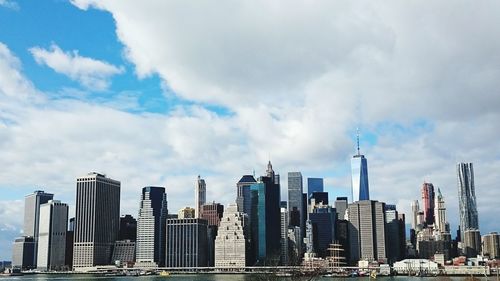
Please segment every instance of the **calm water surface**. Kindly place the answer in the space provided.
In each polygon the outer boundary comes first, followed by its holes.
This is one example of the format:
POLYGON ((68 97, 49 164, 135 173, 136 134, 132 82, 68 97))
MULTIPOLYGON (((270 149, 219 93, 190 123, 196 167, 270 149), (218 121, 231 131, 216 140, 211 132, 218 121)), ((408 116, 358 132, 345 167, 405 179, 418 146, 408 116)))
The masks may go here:
MULTIPOLYGON (((33 280, 39 281, 50 280, 55 280, 102 281, 169 281, 186 281, 190 280, 197 281, 248 281, 287 280, 291 281, 292 278, 282 277, 265 278, 250 274, 230 274, 210 274, 188 275, 172 275, 168 277, 156 276, 128 277, 109 277, 85 275, 50 275, 39 274, 35 275, 29 275, 13 277, 0 277, 0 281, 7 280, 18 280, 22 281, 33 280)), ((439 277, 412 277, 398 276, 396 277, 379 277, 374 280, 391 281, 435 281, 439 280, 446 281, 463 281, 464 277, 453 277, 444 279, 439 277)), ((369 277, 353 278, 343 278, 319 277, 313 280, 319 280, 324 281, 328 280, 345 281, 349 280, 356 281, 369 281, 369 277)), ((486 278, 482 277, 480 281, 486 281, 486 278)), ((495 277, 490 277, 490 280, 495 280, 495 277)), ((294 280, 306 280, 308 279, 292 279, 294 280)))

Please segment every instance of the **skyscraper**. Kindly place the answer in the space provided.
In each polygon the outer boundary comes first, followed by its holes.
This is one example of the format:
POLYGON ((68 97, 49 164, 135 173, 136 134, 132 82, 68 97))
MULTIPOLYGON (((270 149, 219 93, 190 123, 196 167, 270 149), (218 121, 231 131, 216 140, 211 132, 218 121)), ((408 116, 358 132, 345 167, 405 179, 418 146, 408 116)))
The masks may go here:
POLYGON ((207 221, 204 219, 191 219, 167 219, 166 236, 166 267, 207 267, 207 221))
POLYGON ((37 265, 32 262, 36 259, 34 258, 35 248, 35 242, 33 236, 21 236, 23 237, 16 238, 13 244, 12 249, 12 268, 18 268, 23 270, 32 269, 37 265))
POLYGON ((481 253, 481 238, 480 231, 476 229, 468 229, 463 232, 464 233, 463 238, 463 251, 466 256, 470 258, 472 257, 476 257, 477 255, 481 253))
POLYGON ((308 187, 307 194, 307 199, 309 199, 313 192, 323 192, 324 190, 324 183, 323 178, 307 178, 307 189, 308 187))
POLYGON ((120 220, 119 235, 118 240, 125 240, 136 241, 137 233, 137 220, 131 215, 120 216, 120 220))
POLYGON ((338 220, 344 220, 346 211, 348 207, 348 198, 346 197, 337 197, 335 202, 334 204, 336 211, 338 220))
POLYGON ((479 228, 477 207, 475 191, 474 180, 473 163, 457 163, 457 175, 458 191, 459 207, 460 225, 460 229, 462 233, 461 237, 464 238, 464 232, 469 229, 477 229, 479 228))
POLYGON ((327 250, 330 244, 334 243, 335 239, 335 234, 336 214, 335 209, 326 205, 318 204, 312 211, 309 215, 309 219, 312 226, 312 241, 314 252, 318 256, 324 258, 329 254, 327 250))
POLYGON ((37 269, 42 270, 60 270, 64 268, 65 263, 66 236, 68 217, 68 205, 55 200, 49 200, 48 202, 40 206, 40 220, 38 243, 38 248, 37 269))
POLYGON ((246 266, 246 242, 245 231, 247 220, 247 216, 239 211, 236 204, 229 204, 220 223, 220 227, 215 242, 215 267, 232 267, 241 268, 246 266))
POLYGON ((357 154, 353 156, 351 160, 352 182, 351 180, 352 188, 352 202, 364 200, 370 200, 369 192, 368 173, 367 160, 364 155, 360 155, 359 138, 359 133, 357 136, 357 154))
POLYGON ((206 202, 206 185, 205 180, 200 177, 200 175, 198 175, 198 176, 195 188, 195 218, 201 218, 202 216, 201 211, 202 213, 202 207, 206 202))
POLYGON ((496 232, 492 232, 482 237, 482 245, 483 243, 482 252, 483 256, 487 256, 491 259, 500 258, 500 235, 496 232))
POLYGON ((432 225, 434 222, 434 205, 435 201, 434 196, 435 198, 434 188, 433 184, 424 182, 422 186, 421 192, 422 196, 423 207, 425 224, 428 225, 432 225))
POLYGON ((434 213, 435 217, 435 222, 434 226, 435 230, 439 231, 440 232, 448 232, 447 226, 446 215, 446 211, 444 198, 441 193, 440 189, 438 187, 438 193, 435 199, 435 209, 434 213))
POLYGON ((141 267, 150 267, 163 266, 165 257, 165 229, 166 217, 168 213, 168 208, 167 195, 164 187, 157 187, 149 186, 143 188, 141 196, 140 206, 137 223, 136 256, 136 266, 141 267))
POLYGON ((400 249, 401 251, 400 244, 401 244, 400 237, 400 225, 398 212, 395 205, 385 204, 386 228, 386 232, 388 242, 386 252, 389 262, 392 263, 400 260, 401 254, 400 249))
MULTIPOLYGON (((46 203, 50 200, 52 200, 54 195, 43 191, 38 190, 26 196, 25 195, 24 226, 24 231, 23 235, 26 236, 33 237, 34 241, 33 253, 29 255, 33 257, 33 265, 37 265, 37 261, 39 226, 40 206, 46 203)), ((28 250, 30 247, 27 247, 28 250)))
POLYGON ((207 220, 208 224, 207 243, 207 258, 208 266, 214 266, 215 262, 215 240, 217 236, 218 230, 224 211, 224 206, 219 203, 211 202, 213 203, 202 205, 202 218, 207 220))
POLYGON ((209 226, 214 226, 218 227, 223 216, 224 211, 224 207, 222 204, 213 202, 212 203, 206 204, 202 206, 202 218, 207 220, 209 226))
POLYGON ((419 204, 418 200, 414 200, 411 205, 412 213, 412 229, 417 229, 418 224, 419 208, 419 204))
POLYGON ((250 186, 254 183, 256 183, 254 176, 250 175, 243 175, 241 179, 238 181, 237 186, 237 197, 236 202, 238 207, 238 211, 241 212, 246 213, 249 217, 250 215, 251 210, 250 193, 250 186))
POLYGON ((275 264, 279 262, 280 254, 280 244, 276 242, 280 240, 280 194, 279 175, 275 175, 270 162, 266 172, 267 176, 260 177, 257 183, 251 185, 251 193, 252 211, 251 209, 252 216, 250 220, 251 224, 251 244, 252 254, 251 258, 260 264, 275 264))
POLYGON ((350 256, 351 262, 355 262, 359 260, 376 261, 386 262, 386 248, 385 225, 386 221, 384 211, 385 207, 385 203, 371 200, 365 200, 349 204, 348 208, 350 244, 350 256))
POLYGON ((54 195, 43 191, 38 190, 29 195, 25 196, 25 201, 24 224, 24 236, 31 236, 36 238, 38 236, 39 226, 39 219, 40 205, 47 203, 50 200, 52 200, 54 195))
POLYGON ((280 262, 281 265, 288 265, 289 260, 288 233, 289 224, 288 217, 288 213, 287 208, 281 207, 283 208, 280 208, 281 213, 280 230, 281 228, 280 247, 281 247, 280 262))
POLYGON ((288 175, 288 221, 290 226, 297 226, 301 228, 303 227, 302 223, 304 214, 304 210, 302 210, 302 197, 303 189, 302 174, 299 172, 289 172, 288 175))
POLYGON ((120 212, 120 182, 106 177, 105 175, 92 172, 85 176, 77 178, 76 195, 76 206, 73 263, 73 268, 76 270, 87 267, 93 267, 97 265, 107 265, 111 263, 112 248, 118 235, 120 212))

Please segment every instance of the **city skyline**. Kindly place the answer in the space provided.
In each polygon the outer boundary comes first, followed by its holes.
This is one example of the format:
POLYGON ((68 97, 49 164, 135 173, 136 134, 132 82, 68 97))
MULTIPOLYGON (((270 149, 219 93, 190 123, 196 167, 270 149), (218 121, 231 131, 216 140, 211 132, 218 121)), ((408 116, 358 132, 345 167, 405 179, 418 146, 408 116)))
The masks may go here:
POLYGON ((287 172, 301 171, 306 191, 306 178, 322 177, 332 203, 336 196, 351 196, 351 158, 356 152, 356 128, 360 128, 361 150, 369 161, 369 198, 396 205, 410 223, 411 201, 421 198, 420 187, 424 181, 433 183, 446 199, 447 218, 453 232, 459 224, 456 166, 458 162, 474 162, 474 180, 481 233, 499 230, 494 214, 498 213, 500 149, 496 122, 500 120, 499 39, 491 35, 499 32, 498 3, 416 3, 407 6, 394 2, 387 5, 319 2, 315 5, 256 2, 244 8, 237 3, 194 8, 191 3, 112 3, 81 0, 36 2, 0 0, 0 192, 0 259, 10 259, 12 241, 22 232, 22 212, 18 209, 25 195, 39 189, 55 194, 55 199, 68 204, 71 217, 75 211, 75 178, 93 170, 122 181, 120 213, 137 216, 139 192, 143 186, 165 186, 170 199, 169 208, 172 213, 186 206, 193 207, 193 188, 197 175, 202 175, 207 185, 206 202, 216 201, 226 205, 234 201, 236 184, 242 175, 262 175, 269 159, 281 178, 281 199, 287 198, 287 172))

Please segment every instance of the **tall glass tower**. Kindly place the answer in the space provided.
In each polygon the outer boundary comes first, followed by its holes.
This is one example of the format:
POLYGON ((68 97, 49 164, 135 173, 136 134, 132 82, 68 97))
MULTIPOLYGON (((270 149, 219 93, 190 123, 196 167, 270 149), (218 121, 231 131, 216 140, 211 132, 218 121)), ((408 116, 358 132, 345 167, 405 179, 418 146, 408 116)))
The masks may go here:
POLYGON ((459 203, 460 225, 460 229, 462 233, 462 238, 464 237, 463 234, 466 230, 473 229, 479 229, 477 208, 476 201, 474 181, 473 164, 471 163, 457 163, 457 173, 458 193, 459 203))
POLYGON ((369 192, 368 175, 367 160, 364 155, 360 155, 359 140, 359 132, 357 138, 357 155, 354 155, 351 160, 352 182, 351 180, 352 188, 352 202, 364 200, 369 200, 369 192))

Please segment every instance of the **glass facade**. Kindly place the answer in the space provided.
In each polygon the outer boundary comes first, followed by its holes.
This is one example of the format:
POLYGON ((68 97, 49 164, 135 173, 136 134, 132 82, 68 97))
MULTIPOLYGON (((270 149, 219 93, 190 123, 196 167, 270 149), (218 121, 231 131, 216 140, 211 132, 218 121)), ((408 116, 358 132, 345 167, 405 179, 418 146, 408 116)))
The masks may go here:
POLYGON ((357 154, 353 157, 351 161, 352 177, 352 202, 364 200, 369 200, 369 191, 368 176, 367 159, 362 155, 357 154))
POLYGON ((474 180, 473 163, 458 163, 457 166, 458 195, 459 201, 460 229, 462 232, 462 238, 463 236, 464 231, 471 229, 479 229, 478 216, 475 192, 474 180))
POLYGON ((252 232, 252 247, 256 263, 260 265, 273 264, 280 259, 280 236, 281 232, 280 225, 280 187, 271 177, 260 177, 258 183, 252 184, 250 188, 252 201, 252 217, 250 220, 252 232))
POLYGON ((328 253, 327 248, 328 250, 329 245, 335 241, 335 236, 334 238, 335 230, 334 225, 335 227, 336 216, 335 209, 330 207, 326 207, 322 208, 315 208, 313 212, 309 216, 312 225, 313 237, 313 248, 315 253, 320 257, 326 257, 328 253))
POLYGON ((307 178, 308 189, 307 192, 307 199, 308 197, 309 199, 313 192, 323 192, 324 190, 324 185, 323 178, 307 178))
POLYGON ((288 218, 290 226, 295 226, 302 227, 302 217, 304 216, 302 206, 302 195, 303 191, 302 174, 299 172, 288 172, 288 208, 289 216, 288 218))

